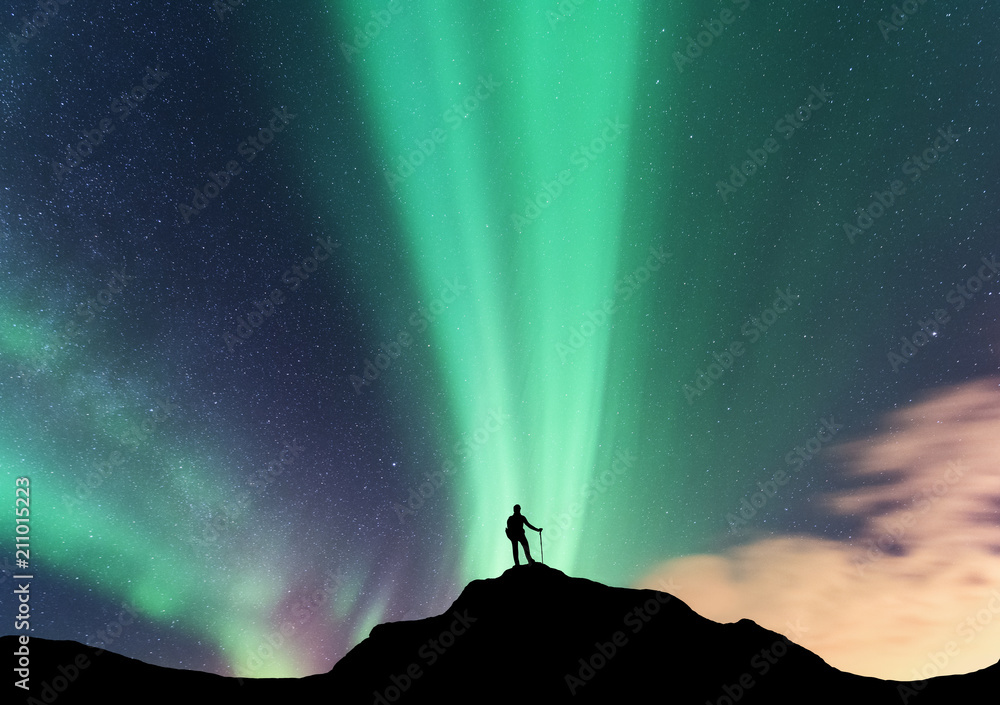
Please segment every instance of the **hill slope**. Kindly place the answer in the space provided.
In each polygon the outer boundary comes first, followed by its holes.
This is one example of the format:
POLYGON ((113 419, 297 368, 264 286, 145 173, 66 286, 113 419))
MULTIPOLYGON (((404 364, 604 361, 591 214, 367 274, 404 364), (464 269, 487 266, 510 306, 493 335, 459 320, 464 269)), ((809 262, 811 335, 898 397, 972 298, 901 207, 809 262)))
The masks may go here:
MULTIPOLYGON (((1000 684, 1000 664, 974 674, 938 678, 919 684, 904 684, 842 673, 802 647, 748 620, 723 625, 702 617, 677 598, 658 591, 613 588, 538 564, 508 570, 498 578, 472 581, 445 614, 417 621, 380 624, 327 673, 300 679, 237 679, 153 666, 71 642, 31 639, 31 697, 15 687, 19 703, 132 703, 154 698, 188 704, 221 702, 278 703, 294 698, 306 703, 461 703, 515 701, 530 703, 581 703, 647 701, 721 705, 763 703, 942 703, 994 691, 1000 684)), ((11 654, 17 647, 14 636, 0 639, 3 653, 11 654)))

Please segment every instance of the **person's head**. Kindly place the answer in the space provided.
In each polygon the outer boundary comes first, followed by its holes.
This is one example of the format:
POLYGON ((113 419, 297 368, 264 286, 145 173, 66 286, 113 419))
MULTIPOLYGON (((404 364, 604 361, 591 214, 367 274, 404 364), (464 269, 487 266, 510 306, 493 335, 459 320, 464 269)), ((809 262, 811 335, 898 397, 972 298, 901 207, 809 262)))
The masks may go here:
POLYGON ((515 504, 513 508, 514 514, 519 514, 521 508, 519 504, 515 504))

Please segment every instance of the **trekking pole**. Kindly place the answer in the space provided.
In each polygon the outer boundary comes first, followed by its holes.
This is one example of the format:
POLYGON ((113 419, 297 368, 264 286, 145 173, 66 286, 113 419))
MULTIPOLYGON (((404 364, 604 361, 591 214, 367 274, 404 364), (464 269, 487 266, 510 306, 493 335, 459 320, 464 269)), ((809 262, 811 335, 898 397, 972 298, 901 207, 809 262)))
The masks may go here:
POLYGON ((541 563, 544 564, 544 548, 542 538, 542 532, 540 529, 539 534, 540 543, 541 557, 541 563))

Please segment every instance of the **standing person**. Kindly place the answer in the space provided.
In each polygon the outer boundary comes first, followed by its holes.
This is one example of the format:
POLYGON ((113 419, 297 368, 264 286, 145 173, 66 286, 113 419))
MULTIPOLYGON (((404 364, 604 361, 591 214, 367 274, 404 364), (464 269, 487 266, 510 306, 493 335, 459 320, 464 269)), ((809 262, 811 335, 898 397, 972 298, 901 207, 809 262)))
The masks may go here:
POLYGON ((511 540, 514 563, 515 567, 519 565, 518 541, 523 548, 525 556, 529 564, 534 564, 535 562, 530 555, 530 551, 524 530, 525 526, 540 533, 543 529, 534 527, 520 512, 520 505, 514 505, 513 509, 513 513, 507 520, 506 536, 511 540))

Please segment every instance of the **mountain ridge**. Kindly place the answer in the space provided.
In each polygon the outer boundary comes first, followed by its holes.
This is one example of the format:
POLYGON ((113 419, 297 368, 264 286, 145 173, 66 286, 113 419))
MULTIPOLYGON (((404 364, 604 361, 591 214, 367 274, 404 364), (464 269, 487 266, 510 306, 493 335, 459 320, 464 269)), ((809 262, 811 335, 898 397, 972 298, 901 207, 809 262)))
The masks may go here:
MULTIPOLYGON (((651 691, 672 702, 716 705, 859 701, 927 704, 949 702, 1000 686, 1000 663, 968 675, 940 677, 917 683, 890 681, 842 672, 792 641, 747 619, 721 624, 699 615, 676 596, 658 590, 612 587, 537 563, 509 569, 498 577, 472 580, 446 612, 419 620, 381 623, 327 672, 298 679, 227 678, 219 675, 159 667, 76 643, 32 638, 32 697, 17 689, 23 703, 51 705, 100 699, 102 703, 132 703, 142 691, 192 704, 235 700, 241 703, 276 703, 294 697, 307 702, 363 703, 367 704, 490 701, 512 698, 525 702, 618 703, 629 696, 646 701, 651 691), (91 663, 80 668, 80 655, 91 663)), ((15 651, 17 636, 0 637, 4 653, 15 651)))

